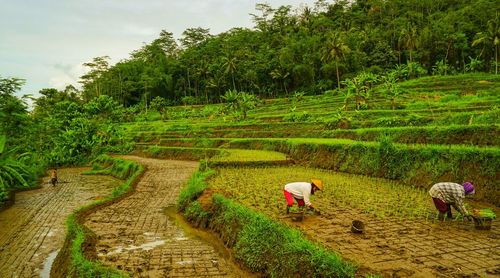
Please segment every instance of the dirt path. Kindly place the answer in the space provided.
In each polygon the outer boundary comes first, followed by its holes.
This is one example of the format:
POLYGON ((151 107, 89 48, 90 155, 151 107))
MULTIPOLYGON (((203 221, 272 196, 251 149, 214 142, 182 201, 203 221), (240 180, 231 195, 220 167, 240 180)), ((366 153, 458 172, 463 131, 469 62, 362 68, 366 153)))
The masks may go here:
POLYGON ((203 241, 189 236, 166 215, 164 209, 175 204, 181 188, 188 180, 198 166, 197 162, 172 161, 142 158, 130 156, 124 158, 134 160, 148 167, 138 185, 135 193, 118 202, 91 214, 86 220, 85 225, 97 234, 97 240, 96 247, 100 261, 106 265, 126 271, 134 277, 230 277, 232 270, 229 262, 219 255, 214 248, 203 241))
POLYGON ((316 239, 325 246, 339 251, 343 257, 360 263, 364 266, 376 271, 386 277, 500 277, 500 224, 494 221, 491 230, 487 231, 475 230, 472 223, 459 221, 443 223, 421 220, 377 219, 355 211, 334 209, 320 216, 306 216, 304 222, 294 222, 288 217, 276 214, 273 215, 288 223, 301 229, 308 237, 316 239), (350 231, 352 219, 362 220, 366 225, 364 234, 355 234, 350 231))
POLYGON ((111 177, 80 175, 86 168, 70 168, 58 170, 60 182, 55 188, 48 184, 48 178, 45 179, 41 189, 16 193, 15 205, 0 213, 0 277, 27 277, 48 276, 50 264, 43 262, 49 262, 49 256, 54 259, 57 250, 62 247, 65 235, 65 221, 74 209, 91 202, 97 197, 110 194, 113 188, 119 185, 120 181, 111 177))

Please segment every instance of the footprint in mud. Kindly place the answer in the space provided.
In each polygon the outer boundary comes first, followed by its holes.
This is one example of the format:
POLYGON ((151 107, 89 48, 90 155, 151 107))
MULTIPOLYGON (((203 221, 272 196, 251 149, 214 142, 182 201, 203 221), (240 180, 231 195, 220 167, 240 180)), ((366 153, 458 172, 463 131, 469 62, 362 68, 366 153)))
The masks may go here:
POLYGON ((450 268, 442 265, 435 265, 433 266, 432 267, 432 268, 438 271, 443 272, 450 270, 448 269, 450 268))
POLYGON ((416 258, 412 260, 413 263, 417 264, 421 264, 425 263, 421 260, 417 258, 416 258))
POLYGON ((402 247, 400 248, 395 252, 399 255, 402 255, 406 253, 406 249, 404 247, 402 247))
POLYGON ((409 277, 415 273, 415 271, 401 268, 397 268, 399 269, 391 269, 383 271, 382 272, 382 276, 385 277, 409 277))
POLYGON ((386 244, 380 244, 376 245, 378 248, 388 248, 390 247, 386 244))
POLYGON ((485 272, 488 274, 493 274, 500 275, 500 266, 497 267, 492 269, 489 269, 485 272))

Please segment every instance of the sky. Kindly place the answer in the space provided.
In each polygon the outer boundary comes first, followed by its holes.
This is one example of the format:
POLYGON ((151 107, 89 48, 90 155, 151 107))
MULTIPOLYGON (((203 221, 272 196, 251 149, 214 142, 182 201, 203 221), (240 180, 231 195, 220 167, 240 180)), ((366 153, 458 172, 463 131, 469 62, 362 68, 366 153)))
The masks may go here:
POLYGON ((257 13, 255 7, 257 3, 266 3, 276 8, 282 5, 290 5, 294 9, 307 5, 313 8, 315 0, 262 0, 258 1, 242 0, 118 0, 0 0, 0 77, 7 78, 15 77, 25 79, 26 83, 17 96, 28 94, 38 97, 38 90, 45 88, 55 88, 61 90, 70 84, 79 87, 78 79, 87 71, 82 64, 100 56, 111 56, 110 65, 130 57, 130 53, 157 38, 161 30, 172 32, 175 38, 179 39, 183 31, 189 28, 201 27, 210 29, 210 33, 215 35, 235 27, 254 27, 250 13, 257 13))

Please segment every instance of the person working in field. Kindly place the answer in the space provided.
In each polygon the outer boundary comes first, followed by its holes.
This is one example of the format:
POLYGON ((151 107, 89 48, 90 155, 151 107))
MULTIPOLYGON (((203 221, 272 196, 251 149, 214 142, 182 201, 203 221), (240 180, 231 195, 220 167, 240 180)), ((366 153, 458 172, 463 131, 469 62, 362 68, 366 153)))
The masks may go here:
POLYGON ((321 180, 316 179, 312 179, 311 182, 295 182, 286 184, 284 188, 284 193, 287 204, 286 213, 289 214, 290 210, 294 203, 294 199, 297 201, 299 208, 303 209, 305 205, 319 214, 319 210, 310 202, 310 196, 313 195, 316 191, 325 189, 321 180))
POLYGON ((51 178, 50 180, 53 186, 55 186, 56 185, 58 180, 57 174, 57 170, 55 167, 53 170, 52 168, 51 174, 51 178))
POLYGON ((456 183, 448 182, 441 182, 433 185, 429 191, 429 193, 432 198, 435 205, 439 212, 438 216, 439 220, 444 220, 445 212, 447 219, 452 219, 451 205, 464 216, 470 220, 472 217, 470 213, 469 213, 464 206, 464 200, 466 195, 471 195, 475 193, 474 185, 470 182, 466 182, 461 185, 456 183))

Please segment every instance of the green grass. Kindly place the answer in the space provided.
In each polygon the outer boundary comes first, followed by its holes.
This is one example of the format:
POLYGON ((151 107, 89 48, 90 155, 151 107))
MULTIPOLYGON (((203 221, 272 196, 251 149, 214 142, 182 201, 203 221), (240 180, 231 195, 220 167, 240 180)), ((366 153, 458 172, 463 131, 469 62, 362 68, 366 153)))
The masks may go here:
POLYGON ((389 180, 322 170, 314 168, 296 167, 269 167, 267 168, 224 168, 218 169, 218 173, 208 180, 208 187, 228 192, 233 199, 246 206, 271 215, 281 214, 284 210, 284 200, 282 196, 283 186, 287 183, 297 181, 309 181, 313 178, 320 178, 325 184, 325 190, 316 194, 311 200, 321 210, 327 212, 329 208, 354 208, 377 217, 418 218, 428 219, 432 217, 434 210, 426 188, 411 187, 389 180))
POLYGON ((399 180, 409 185, 422 186, 430 185, 443 179, 461 182, 468 179, 478 185, 477 198, 498 204, 498 190, 497 175, 500 168, 500 149, 495 147, 454 146, 444 145, 415 145, 395 144, 385 138, 379 142, 362 142, 343 139, 303 138, 295 138, 293 139, 247 139, 231 140, 230 146, 236 148, 251 148, 273 150, 285 153, 298 162, 310 166, 350 173, 399 180))
POLYGON ((352 264, 344 261, 338 254, 317 245, 309 241, 299 232, 251 210, 219 195, 214 195, 212 200, 213 204, 209 212, 204 210, 198 201, 195 201, 195 196, 200 195, 205 188, 204 181, 206 174, 196 173, 180 195, 178 207, 191 222, 198 223, 203 223, 217 233, 229 248, 233 248, 236 259, 242 264, 253 272, 257 272, 270 277, 293 277, 297 276, 310 277, 354 277, 356 269, 352 264), (186 205, 188 199, 190 203, 186 205))
MULTIPOLYGON (((147 147, 150 154, 156 157, 183 157, 183 153, 198 153, 192 159, 209 159, 216 155, 207 155, 206 151, 202 151, 188 148, 203 148, 215 152, 215 148, 224 147, 229 144, 232 148, 270 150, 282 152, 301 164, 351 173, 399 180, 409 185, 427 185, 444 179, 459 182, 466 180, 475 181, 480 188, 478 195, 480 199, 498 203, 497 170, 499 166, 499 147, 498 124, 500 120, 500 94, 499 77, 491 74, 474 73, 451 76, 433 76, 409 80, 399 84, 404 90, 397 102, 397 110, 391 110, 391 103, 376 88, 368 101, 370 106, 368 110, 353 111, 353 102, 341 115, 348 123, 347 130, 334 129, 339 125, 332 124, 338 117, 338 113, 344 102, 342 94, 330 93, 317 96, 304 96, 298 103, 289 98, 264 100, 261 105, 249 113, 247 121, 236 120, 230 116, 222 116, 213 112, 221 107, 187 106, 171 108, 178 115, 166 121, 131 123, 123 126, 134 140, 146 144, 159 146, 147 147), (298 115, 307 114, 307 119, 289 119, 299 122, 284 122, 293 112, 298 115), (391 142, 387 144, 381 144, 377 141, 391 142), (182 114, 186 117, 177 117, 182 114)), ((233 161, 248 160, 249 157, 229 155, 221 158, 233 161)))
POLYGON ((218 162, 238 162, 242 161, 246 162, 263 161, 273 161, 286 160, 286 156, 285 154, 273 151, 250 150, 234 149, 225 150, 226 155, 216 157, 211 161, 218 162))

